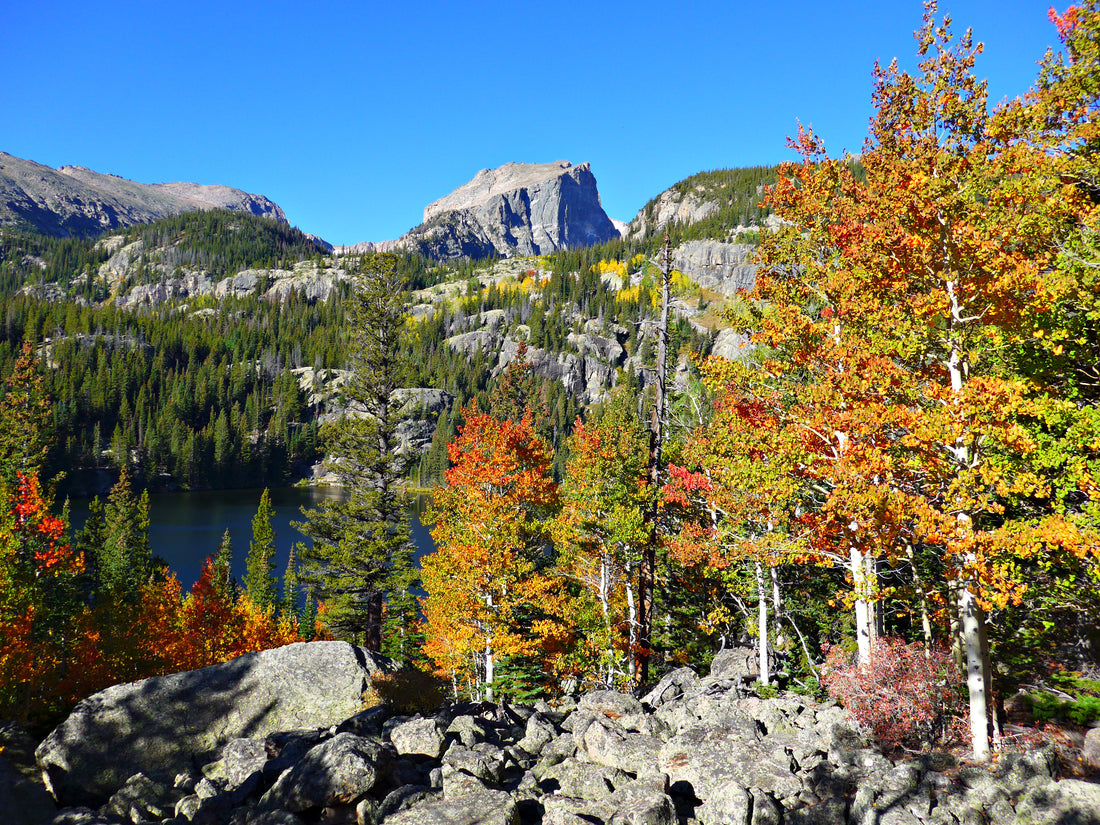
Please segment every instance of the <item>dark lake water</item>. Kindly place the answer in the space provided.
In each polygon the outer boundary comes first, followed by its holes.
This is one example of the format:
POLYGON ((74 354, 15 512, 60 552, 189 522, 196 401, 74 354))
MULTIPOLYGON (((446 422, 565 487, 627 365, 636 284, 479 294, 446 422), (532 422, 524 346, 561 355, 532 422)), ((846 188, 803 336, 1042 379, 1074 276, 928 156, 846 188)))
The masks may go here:
MULTIPOLYGON (((156 493, 150 495, 150 544, 153 554, 164 559, 176 574, 185 592, 198 579, 205 558, 217 552, 224 531, 229 528, 232 540, 234 574, 240 581, 245 571, 245 561, 251 539, 251 524, 262 493, 261 489, 156 493)), ((290 522, 302 520, 301 508, 315 506, 327 498, 340 496, 339 490, 320 488, 302 488, 288 487, 270 489, 274 514, 272 520, 276 542, 276 573, 281 578, 285 571, 291 545, 307 539, 290 526, 290 522)), ((427 505, 424 497, 410 498, 409 513, 417 558, 435 549, 430 534, 419 518, 427 505)), ((88 499, 74 499, 71 503, 71 520, 74 530, 82 526, 87 517, 88 499)))

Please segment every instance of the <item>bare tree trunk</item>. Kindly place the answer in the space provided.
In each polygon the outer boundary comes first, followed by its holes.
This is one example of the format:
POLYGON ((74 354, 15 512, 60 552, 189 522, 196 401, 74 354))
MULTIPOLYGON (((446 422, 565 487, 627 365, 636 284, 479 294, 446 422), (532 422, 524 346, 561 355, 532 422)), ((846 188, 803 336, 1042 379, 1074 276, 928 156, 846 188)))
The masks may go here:
POLYGON ((767 592, 761 563, 757 561, 754 563, 758 597, 758 645, 759 667, 759 682, 763 685, 770 685, 770 672, 768 660, 768 615, 767 592))
POLYGON ((924 642, 926 659, 930 659, 933 639, 927 593, 924 583, 916 563, 915 550, 911 543, 906 542, 906 553, 913 574, 914 588, 918 601, 922 627, 922 637, 924 642))
POLYGON ((655 367, 655 382, 656 396, 651 418, 650 433, 648 477, 652 501, 647 511, 648 535, 642 558, 639 580, 639 666, 636 671, 635 680, 639 685, 648 681, 652 647, 653 607, 655 592, 657 531, 657 492, 660 488, 663 443, 666 436, 667 424, 667 387, 668 335, 671 273, 672 269, 670 236, 666 232, 663 252, 660 314, 657 326, 657 359, 655 367))

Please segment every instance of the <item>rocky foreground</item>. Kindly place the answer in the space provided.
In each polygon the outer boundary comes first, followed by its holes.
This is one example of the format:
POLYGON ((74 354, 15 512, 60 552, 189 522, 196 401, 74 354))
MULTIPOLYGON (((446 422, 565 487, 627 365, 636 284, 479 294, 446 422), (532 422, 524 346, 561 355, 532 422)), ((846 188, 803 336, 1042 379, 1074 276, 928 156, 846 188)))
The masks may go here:
POLYGON ((894 764, 877 751, 838 706, 788 694, 764 701, 744 688, 752 674, 744 652, 725 651, 704 678, 687 668, 670 673, 642 699, 605 690, 534 706, 454 703, 429 716, 402 716, 383 705, 362 710, 361 695, 387 663, 347 644, 331 642, 288 646, 206 669, 112 688, 85 701, 37 748, 37 762, 61 810, 42 787, 18 776, 0 754, 0 819, 11 825, 171 822, 177 825, 304 825, 318 822, 435 825, 544 823, 548 825, 763 825, 767 823, 945 823, 1100 823, 1100 784, 1058 778, 1053 749, 1003 755, 991 768, 962 764, 948 754, 926 754, 894 764))

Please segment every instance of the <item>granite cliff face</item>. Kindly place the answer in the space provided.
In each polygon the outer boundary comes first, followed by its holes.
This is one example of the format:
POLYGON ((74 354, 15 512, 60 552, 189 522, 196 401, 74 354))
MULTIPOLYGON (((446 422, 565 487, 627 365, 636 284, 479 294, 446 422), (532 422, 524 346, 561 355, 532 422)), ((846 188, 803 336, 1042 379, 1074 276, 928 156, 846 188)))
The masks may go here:
POLYGON ((43 234, 59 237, 90 236, 114 229, 145 223, 190 211, 220 208, 273 218, 285 223, 286 216, 280 207, 265 197, 224 186, 181 182, 152 184, 143 184, 76 166, 67 166, 56 169, 0 152, 0 225, 23 225, 43 234))
POLYGON ((492 256, 539 255, 570 247, 590 246, 618 237, 618 232, 601 206, 595 178, 586 162, 575 166, 567 160, 546 164, 507 164, 494 170, 482 170, 472 180, 425 208, 423 223, 399 239, 397 246, 440 260, 492 256))

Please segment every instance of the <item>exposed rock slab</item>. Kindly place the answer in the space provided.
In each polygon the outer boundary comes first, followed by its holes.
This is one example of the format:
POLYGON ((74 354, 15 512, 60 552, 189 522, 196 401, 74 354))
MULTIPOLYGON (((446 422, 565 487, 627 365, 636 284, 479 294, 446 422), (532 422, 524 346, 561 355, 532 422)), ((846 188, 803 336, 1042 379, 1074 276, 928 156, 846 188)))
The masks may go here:
POLYGON ((544 254, 565 248, 589 246, 618 237, 618 232, 601 206, 595 180, 588 163, 573 165, 568 160, 545 164, 510 163, 493 170, 482 170, 472 180, 425 208, 423 223, 399 239, 396 245, 438 260, 520 255, 527 256, 544 254))
POLYGON ((296 644, 243 656, 221 665, 111 687, 82 701, 36 750, 36 758, 54 798, 67 804, 105 799, 136 772, 171 774, 189 767, 195 754, 209 754, 232 739, 262 736, 275 731, 336 725, 357 712, 372 673, 389 668, 388 662, 341 641, 296 644))

